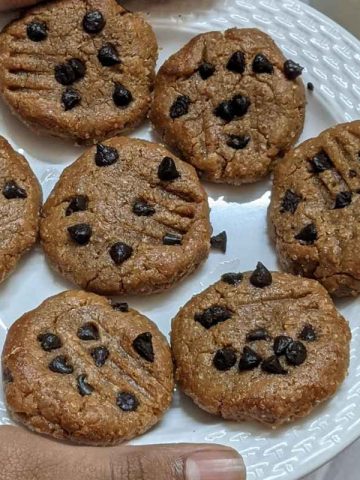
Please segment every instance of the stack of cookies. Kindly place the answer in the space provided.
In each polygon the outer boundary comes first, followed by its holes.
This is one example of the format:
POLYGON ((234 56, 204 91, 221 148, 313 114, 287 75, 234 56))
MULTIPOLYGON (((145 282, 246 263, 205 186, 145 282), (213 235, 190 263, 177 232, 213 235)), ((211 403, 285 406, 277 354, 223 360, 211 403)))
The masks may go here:
POLYGON ((158 48, 155 34, 141 15, 129 12, 115 0, 58 0, 28 10, 0 33, 0 92, 12 111, 38 134, 46 133, 90 145, 83 155, 65 170, 42 207, 40 186, 26 159, 14 151, 4 138, 0 142, 0 211, 3 223, 0 233, 0 282, 6 279, 22 255, 34 245, 38 237, 51 266, 83 290, 68 291, 48 299, 36 309, 23 315, 9 330, 2 356, 3 382, 8 409, 14 418, 35 431, 85 444, 112 445, 145 432, 156 423, 170 406, 175 378, 182 390, 207 412, 229 419, 258 421, 273 427, 303 417, 335 393, 347 374, 351 333, 347 321, 338 313, 329 294, 340 296, 360 294, 360 261, 354 255, 360 231, 356 212, 360 204, 360 121, 337 126, 294 148, 304 126, 306 100, 301 66, 285 56, 268 35, 256 29, 238 29, 200 34, 167 60, 155 76, 158 48), (226 250, 226 233, 212 237, 207 194, 199 179, 234 185, 256 182, 274 171, 273 190, 269 214, 269 231, 285 273, 270 272, 260 261, 252 273, 231 272, 188 302, 173 320, 170 346, 155 324, 123 302, 115 302, 99 295, 153 294, 172 288, 199 267, 208 257, 211 246, 226 250), (119 135, 143 122, 148 116, 167 146, 119 135))

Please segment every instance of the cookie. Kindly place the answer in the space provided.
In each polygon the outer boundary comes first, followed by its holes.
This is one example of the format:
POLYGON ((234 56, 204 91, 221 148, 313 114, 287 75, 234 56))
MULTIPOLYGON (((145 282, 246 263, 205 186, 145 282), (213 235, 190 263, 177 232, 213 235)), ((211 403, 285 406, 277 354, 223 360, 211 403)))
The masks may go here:
POLYGON ((15 151, 4 138, 0 136, 0 217, 1 221, 0 232, 0 283, 4 280, 12 271, 24 253, 34 245, 38 237, 39 223, 39 214, 41 202, 41 188, 26 159, 15 151))
POLYGON ((254 182, 267 175, 275 160, 283 155, 295 143, 303 128, 305 100, 304 86, 299 77, 303 68, 291 60, 287 60, 270 37, 257 29, 234 29, 223 32, 211 32, 197 36, 165 62, 156 78, 154 96, 151 112, 151 119, 155 127, 169 145, 179 150, 185 159, 195 166, 204 178, 213 182, 237 184, 254 182))
POLYGON ((80 291, 67 291, 48 299, 37 308, 23 315, 9 330, 2 356, 5 396, 8 408, 13 418, 35 431, 61 439, 67 439, 84 444, 101 445, 111 445, 140 435, 156 424, 170 405, 173 387, 173 369, 170 349, 165 338, 151 321, 133 309, 121 309, 111 305, 106 298, 80 291))
POLYGON ((153 31, 140 15, 129 12, 115 0, 64 0, 48 2, 28 10, 18 19, 10 23, 0 35, 0 91, 13 112, 35 131, 72 139, 79 142, 93 143, 134 127, 146 117, 149 108, 155 73, 154 69, 157 57, 157 43, 153 31))
POLYGON ((315 278, 321 282, 331 294, 338 296, 355 295, 360 294, 360 259, 357 253, 360 234, 360 225, 358 221, 360 207, 360 120, 351 123, 339 125, 324 132, 316 138, 307 141, 291 152, 279 164, 275 171, 269 216, 270 232, 276 246, 281 266, 289 272, 315 278))
POLYGON ((161 145, 122 137, 117 137, 90 149, 64 172, 45 205, 41 222, 41 238, 44 249, 50 261, 60 273, 85 289, 106 294, 134 293, 138 294, 158 292, 168 288, 193 271, 209 255, 211 231, 206 193, 200 183, 193 167, 175 157, 161 145))
POLYGON ((260 262, 253 272, 224 274, 221 280, 194 297, 183 307, 173 321, 171 337, 176 370, 176 377, 182 389, 200 407, 210 413, 234 420, 255 420, 271 426, 277 426, 307 415, 319 404, 334 394, 346 376, 349 360, 349 343, 351 335, 347 322, 337 311, 327 292, 317 281, 276 272, 271 273, 260 262))

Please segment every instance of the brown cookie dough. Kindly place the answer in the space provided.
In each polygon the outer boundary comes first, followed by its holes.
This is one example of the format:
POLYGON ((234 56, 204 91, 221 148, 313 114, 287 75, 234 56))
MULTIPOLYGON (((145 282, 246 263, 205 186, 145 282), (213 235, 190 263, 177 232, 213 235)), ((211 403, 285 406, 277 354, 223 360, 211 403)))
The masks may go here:
POLYGON ((137 293, 137 294, 158 292, 168 288, 193 271, 208 256, 211 231, 206 193, 200 183, 193 167, 173 156, 162 145, 121 137, 116 137, 90 149, 64 172, 45 205, 41 225, 41 239, 46 254, 59 272, 85 289, 107 294, 137 293))
POLYGON ((141 434, 157 423, 169 406, 172 398, 173 382, 172 360, 169 346, 165 338, 150 320, 123 304, 111 306, 106 298, 80 291, 68 291, 48 299, 37 308, 21 317, 11 328, 7 337, 2 356, 5 395, 8 408, 14 418, 31 429, 61 439, 69 439, 83 444, 104 445, 115 444, 141 434))
POLYGON ((4 280, 15 267, 22 255, 34 245, 38 237, 39 223, 39 214, 41 202, 41 188, 26 159, 15 151, 4 138, 0 136, 0 282, 4 280))
POLYGON ((303 82, 298 78, 303 68, 291 61, 287 61, 270 37, 257 29, 234 29, 223 32, 211 32, 197 36, 165 62, 156 78, 154 97, 151 113, 152 122, 168 144, 178 149, 186 160, 195 166, 208 181, 237 184, 254 182, 267 175, 274 161, 281 156, 295 143, 303 128, 305 99, 303 82))
POLYGON ((262 264, 258 264, 256 271, 243 274, 225 274, 220 281, 194 297, 183 307, 173 321, 171 337, 176 370, 176 378, 184 392, 192 398, 196 404, 208 412, 233 420, 256 420, 269 425, 276 426, 307 415, 316 406, 334 394, 346 376, 349 360, 349 343, 351 335, 347 322, 337 311, 325 289, 316 281, 277 272, 270 274, 262 264))
POLYGON ((140 15, 129 12, 115 0, 63 0, 47 2, 26 11, 22 17, 10 23, 0 35, 0 91, 12 110, 28 125, 36 131, 73 139, 80 142, 92 143, 136 126, 146 117, 149 108, 155 73, 154 69, 157 57, 157 42, 153 31, 140 15))
POLYGON ((324 132, 316 138, 307 141, 291 152, 279 164, 275 171, 271 204, 269 209, 270 231, 276 247, 282 267, 289 272, 315 278, 323 284, 331 294, 339 296, 356 295, 360 294, 360 258, 357 253, 360 237, 360 224, 358 219, 360 211, 360 120, 351 123, 339 125, 324 132))

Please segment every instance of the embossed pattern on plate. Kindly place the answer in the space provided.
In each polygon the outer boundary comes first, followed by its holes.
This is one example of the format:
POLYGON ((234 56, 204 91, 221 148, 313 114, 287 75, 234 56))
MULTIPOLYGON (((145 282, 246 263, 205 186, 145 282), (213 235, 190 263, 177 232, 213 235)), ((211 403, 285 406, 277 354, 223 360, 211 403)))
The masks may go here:
MULTIPOLYGON (((161 49, 159 65, 172 53, 197 33, 228 28, 235 26, 245 27, 256 26, 269 33, 287 55, 305 66, 304 80, 315 84, 315 92, 308 92, 308 105, 305 129, 301 140, 317 135, 322 130, 336 123, 360 118, 360 43, 343 29, 321 14, 299 2, 288 0, 141 0, 127 0, 126 5, 131 9, 145 11, 158 36, 161 49)), ((234 447, 244 456, 248 471, 248 480, 291 480, 298 479, 332 458, 360 435, 360 333, 359 329, 360 299, 338 301, 339 309, 351 323, 353 335, 349 376, 335 398, 318 409, 309 417, 290 426, 273 431, 247 423, 224 422, 201 411, 177 391, 171 409, 158 426, 132 443, 138 444, 172 442, 217 442, 234 447)), ((218 279, 221 274, 227 271, 252 269, 259 259, 270 268, 277 268, 276 257, 266 231, 266 211, 269 199, 269 180, 254 185, 237 188, 206 184, 210 199, 211 218, 215 233, 225 229, 229 238, 227 254, 212 252, 208 261, 196 273, 168 293, 145 298, 126 298, 131 304, 156 321, 165 334, 169 332, 171 319, 177 311, 190 297, 218 279)), ((73 287, 50 270, 39 247, 21 262, 15 273, 0 288, 0 347, 4 341, 7 329, 22 313, 35 307, 47 297, 73 287)), ((82 149, 59 140, 35 136, 10 114, 6 107, 0 102, 0 133, 9 139, 14 147, 26 155, 40 180, 46 197, 63 169, 81 153, 82 149)), ((158 139, 148 124, 131 134, 143 138, 158 139)), ((10 423, 0 392, 0 424, 10 423)))

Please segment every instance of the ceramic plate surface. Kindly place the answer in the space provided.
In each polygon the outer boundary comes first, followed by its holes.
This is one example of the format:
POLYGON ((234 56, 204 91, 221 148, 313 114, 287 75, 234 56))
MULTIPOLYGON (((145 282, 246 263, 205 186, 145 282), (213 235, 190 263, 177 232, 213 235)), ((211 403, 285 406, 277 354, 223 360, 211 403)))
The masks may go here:
MULTIPOLYGON (((222 30, 233 26, 244 27, 255 26, 269 33, 287 56, 305 66, 303 77, 305 82, 312 81, 315 86, 315 92, 307 92, 308 102, 305 128, 301 140, 314 136, 324 129, 337 123, 360 118, 360 43, 343 29, 316 11, 297 1, 282 0, 130 0, 125 3, 131 10, 144 10, 158 37, 160 49, 159 65, 194 35, 211 30, 222 30)), ((177 391, 172 408, 158 426, 134 442, 138 444, 173 442, 217 442, 236 448, 244 457, 248 470, 248 480, 291 480, 300 478, 332 458, 360 435, 360 333, 359 329, 360 299, 339 301, 338 306, 351 325, 353 336, 351 352, 351 366, 349 376, 335 398, 318 409, 307 419, 273 432, 252 424, 227 422, 204 413, 177 391)), ((171 319, 182 305, 194 295, 213 283, 225 272, 253 269, 259 259, 270 269, 277 269, 276 257, 267 235, 265 218, 270 194, 270 181, 264 181, 251 186, 231 187, 207 184, 214 233, 226 230, 228 235, 228 249, 226 255, 212 251, 208 260, 196 273, 167 293, 144 298, 124 298, 134 307, 154 319, 165 334, 169 332, 171 319)), ((8 327, 25 312, 36 307, 47 297, 73 287, 50 270, 39 246, 23 260, 14 273, 0 288, 0 349, 3 344, 8 327)), ((35 136, 13 116, 4 105, 0 102, 0 134, 6 137, 16 149, 27 157, 41 182, 45 199, 49 193, 63 169, 82 153, 82 149, 52 138, 35 136)), ((157 140, 148 123, 131 135, 147 139, 157 140)), ((10 423, 0 390, 0 424, 10 423)), ((2 24, 9 19, 3 15, 2 24)))

